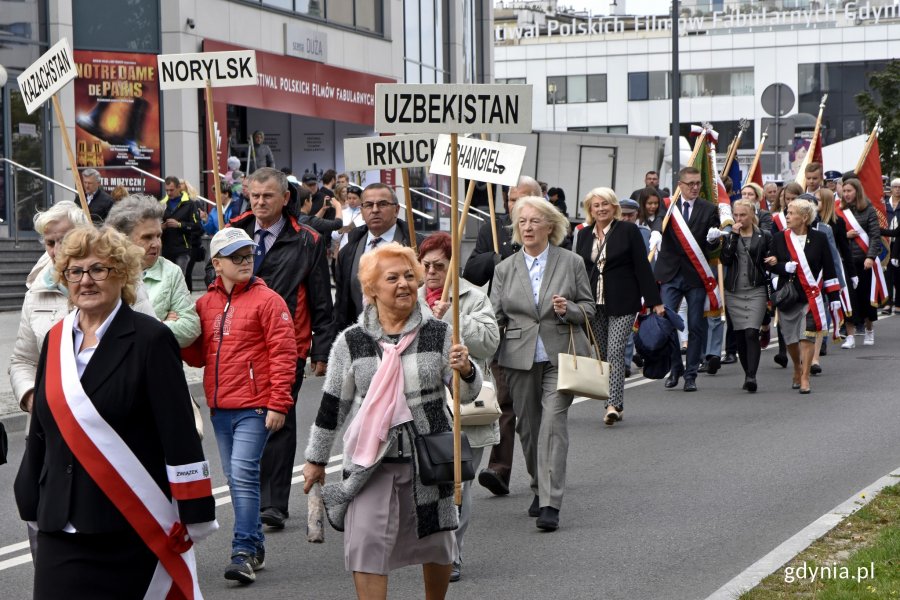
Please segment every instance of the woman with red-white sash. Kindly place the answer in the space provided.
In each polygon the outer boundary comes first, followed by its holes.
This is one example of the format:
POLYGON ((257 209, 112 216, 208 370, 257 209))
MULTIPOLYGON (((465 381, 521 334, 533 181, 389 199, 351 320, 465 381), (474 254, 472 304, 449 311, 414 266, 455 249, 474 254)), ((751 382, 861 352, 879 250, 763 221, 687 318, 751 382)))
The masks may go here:
POLYGON ((190 397, 182 369, 178 344, 170 330, 156 319, 131 310, 140 273, 142 250, 116 231, 83 226, 71 229, 55 252, 54 278, 67 288, 74 310, 47 333, 38 363, 32 417, 25 453, 13 488, 20 516, 36 529, 40 551, 36 556, 33 597, 38 600, 83 598, 100 599, 201 599, 192 544, 217 530, 209 471, 193 421, 190 397))
POLYGON ((836 210, 846 223, 853 265, 859 282, 851 292, 853 318, 847 320, 847 339, 841 347, 845 349, 856 348, 854 335, 858 326, 864 326, 864 345, 874 345, 874 333, 873 324, 878 318, 878 307, 887 297, 886 285, 879 257, 882 249, 881 230, 876 210, 866 196, 858 179, 845 180, 841 189, 842 200, 840 209, 836 210))
POLYGON ((779 328, 782 332, 793 367, 792 388, 803 394, 810 394, 810 370, 815 350, 814 341, 827 331, 827 312, 840 310, 839 285, 826 235, 810 228, 816 216, 816 207, 809 200, 796 199, 788 205, 786 215, 787 227, 784 231, 773 236, 772 255, 764 261, 778 277, 776 290, 786 285, 793 285, 798 293, 798 301, 792 306, 779 308, 779 328))

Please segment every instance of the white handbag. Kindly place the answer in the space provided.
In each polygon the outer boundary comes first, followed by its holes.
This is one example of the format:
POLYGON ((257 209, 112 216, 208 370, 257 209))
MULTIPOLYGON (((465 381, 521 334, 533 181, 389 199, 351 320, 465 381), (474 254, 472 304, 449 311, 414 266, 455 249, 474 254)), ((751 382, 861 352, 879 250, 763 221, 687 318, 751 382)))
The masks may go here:
MULTIPOLYGON (((477 398, 472 403, 460 404, 460 417, 462 427, 492 424, 500 418, 501 412, 494 385, 491 381, 485 380, 477 398)), ((448 389, 447 397, 448 407, 452 416, 453 412, 452 395, 448 389)))
POLYGON ((558 353, 558 376, 557 391, 599 400, 609 400, 609 386, 610 366, 608 362, 604 362, 584 308, 580 307, 585 319, 585 328, 590 342, 594 349, 596 358, 580 356, 576 355, 574 340, 574 327, 570 322, 569 326, 570 332, 569 353, 558 353))

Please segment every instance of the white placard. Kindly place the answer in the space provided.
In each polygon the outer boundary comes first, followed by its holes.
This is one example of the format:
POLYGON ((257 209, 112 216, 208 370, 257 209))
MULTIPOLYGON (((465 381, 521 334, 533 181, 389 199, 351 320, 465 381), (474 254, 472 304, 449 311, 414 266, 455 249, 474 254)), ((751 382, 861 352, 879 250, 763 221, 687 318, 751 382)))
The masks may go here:
POLYGON ((285 23, 284 28, 285 54, 291 56, 319 62, 327 62, 327 34, 314 28, 294 23, 285 23))
MULTIPOLYGON (((511 186, 516 186, 525 155, 526 147, 517 145, 459 137, 458 142, 458 176, 465 179, 511 186)), ((438 139, 430 169, 430 173, 451 176, 451 162, 450 135, 441 134, 438 139)))
POLYGON ((17 78, 18 83, 27 113, 31 114, 49 98, 77 76, 74 59, 66 37, 62 38, 17 78))
POLYGON ((532 131, 532 85, 456 84, 437 85, 427 84, 376 84, 375 99, 375 130, 381 133, 495 133, 512 132, 527 133, 532 131))
POLYGON ((256 55, 254 50, 158 55, 157 59, 160 85, 160 90, 199 88, 204 88, 208 79, 213 87, 224 87, 250 85, 257 86, 257 76, 256 55))
POLYGON ((345 169, 354 170, 375 170, 430 166, 434 149, 437 142, 437 136, 429 134, 350 138, 344 138, 344 151, 345 169))

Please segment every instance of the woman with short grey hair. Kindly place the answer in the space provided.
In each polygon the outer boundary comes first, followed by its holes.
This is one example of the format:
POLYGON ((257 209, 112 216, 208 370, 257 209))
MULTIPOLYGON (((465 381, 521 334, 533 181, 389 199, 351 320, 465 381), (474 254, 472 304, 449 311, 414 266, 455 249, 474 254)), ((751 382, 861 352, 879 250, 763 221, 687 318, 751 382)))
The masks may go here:
POLYGON ((115 205, 107 217, 106 224, 126 235, 131 242, 144 250, 142 261, 142 279, 150 299, 155 316, 171 330, 181 347, 189 346, 200 334, 200 321, 180 267, 161 256, 162 219, 164 212, 163 206, 151 196, 133 195, 125 198, 115 205))

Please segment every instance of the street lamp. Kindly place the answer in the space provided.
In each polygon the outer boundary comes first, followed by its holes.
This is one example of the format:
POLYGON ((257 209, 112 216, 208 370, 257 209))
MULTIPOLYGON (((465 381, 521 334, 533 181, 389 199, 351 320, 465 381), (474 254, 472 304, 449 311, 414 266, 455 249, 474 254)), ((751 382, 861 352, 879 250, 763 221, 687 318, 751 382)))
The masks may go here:
POLYGON ((557 86, 553 82, 548 85, 548 90, 551 95, 552 111, 552 117, 553 131, 556 131, 556 98, 557 86))

